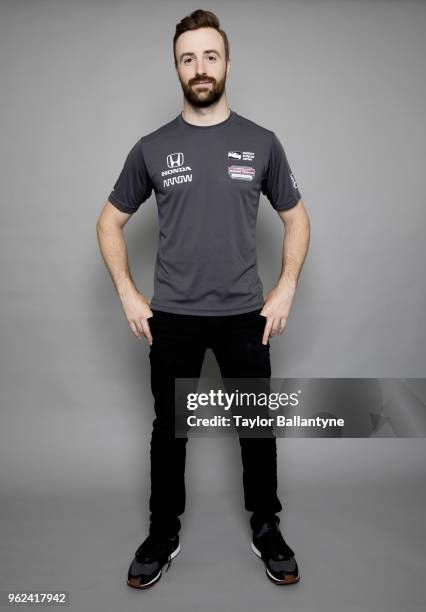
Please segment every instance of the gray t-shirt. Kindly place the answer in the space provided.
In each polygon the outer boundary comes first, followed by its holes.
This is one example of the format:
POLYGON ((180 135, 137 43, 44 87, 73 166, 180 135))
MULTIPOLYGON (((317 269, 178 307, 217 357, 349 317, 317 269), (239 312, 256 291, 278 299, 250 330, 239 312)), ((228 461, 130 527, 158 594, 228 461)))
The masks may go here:
POLYGON ((258 274, 256 248, 256 223, 260 193, 265 194, 273 207, 279 211, 291 208, 297 204, 301 196, 281 143, 274 132, 262 127, 231 110, 228 119, 211 126, 196 126, 185 121, 181 114, 163 126, 139 139, 128 154, 121 172, 108 199, 117 208, 126 213, 133 213, 155 192, 158 209, 159 239, 154 281, 154 294, 150 304, 153 309, 181 314, 206 315, 230 315, 252 311, 263 306, 263 286, 258 274))

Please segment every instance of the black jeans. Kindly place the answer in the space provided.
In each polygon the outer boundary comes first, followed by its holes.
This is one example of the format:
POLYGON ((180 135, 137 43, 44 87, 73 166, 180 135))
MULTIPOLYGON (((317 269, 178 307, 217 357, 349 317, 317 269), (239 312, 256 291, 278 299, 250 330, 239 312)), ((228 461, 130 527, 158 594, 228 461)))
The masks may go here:
MULTIPOLYGON (((216 358, 223 378, 271 377, 270 345, 261 344, 266 318, 260 314, 261 308, 244 314, 217 316, 183 315, 151 309, 154 315, 148 319, 153 339, 149 355, 151 367, 151 387, 154 398, 155 417, 153 423, 150 454, 151 465, 150 532, 177 533, 182 525, 178 517, 185 511, 185 466, 187 437, 175 438, 175 417, 174 378, 199 378, 206 350, 211 348, 216 358)), ((251 526, 256 529, 265 519, 280 520, 274 514, 283 508, 277 495, 277 469, 276 440, 273 436, 268 438, 239 438, 242 460, 245 509, 253 513, 250 520, 251 526)))

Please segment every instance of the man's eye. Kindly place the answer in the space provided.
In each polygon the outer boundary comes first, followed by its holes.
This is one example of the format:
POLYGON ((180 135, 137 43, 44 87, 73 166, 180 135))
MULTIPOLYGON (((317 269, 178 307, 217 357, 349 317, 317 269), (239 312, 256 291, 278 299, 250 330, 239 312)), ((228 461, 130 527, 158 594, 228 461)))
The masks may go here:
POLYGON ((186 58, 185 60, 184 58, 184 63, 187 63, 191 61, 191 58, 186 58))
POLYGON ((216 56, 209 56, 209 60, 210 59, 216 60, 216 56))

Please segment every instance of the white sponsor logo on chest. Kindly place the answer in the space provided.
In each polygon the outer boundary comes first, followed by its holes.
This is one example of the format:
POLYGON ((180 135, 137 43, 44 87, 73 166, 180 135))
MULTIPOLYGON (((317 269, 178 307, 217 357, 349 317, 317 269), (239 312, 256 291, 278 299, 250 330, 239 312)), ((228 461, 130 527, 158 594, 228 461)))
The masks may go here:
POLYGON ((228 154, 228 159, 233 159, 238 160, 249 161, 253 160, 255 154, 254 152, 242 151, 229 151, 228 154))
POLYGON ((228 167, 228 175, 233 179, 237 179, 241 180, 252 181, 255 174, 255 168, 246 166, 233 165, 228 167))
POLYGON ((170 153, 166 158, 168 169, 161 172, 162 177, 170 177, 163 179, 163 187, 168 187, 176 184, 192 182, 192 174, 181 174, 183 173, 192 172, 192 168, 189 166, 183 166, 184 160, 184 154, 181 152, 170 153))

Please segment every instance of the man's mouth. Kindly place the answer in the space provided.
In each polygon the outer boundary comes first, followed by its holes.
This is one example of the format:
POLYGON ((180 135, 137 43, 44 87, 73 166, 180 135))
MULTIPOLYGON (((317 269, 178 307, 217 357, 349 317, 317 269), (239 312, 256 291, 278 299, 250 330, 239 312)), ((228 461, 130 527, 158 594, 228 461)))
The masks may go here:
POLYGON ((201 84, 207 84, 211 82, 209 81, 197 81, 199 82, 195 82, 194 85, 201 84))

